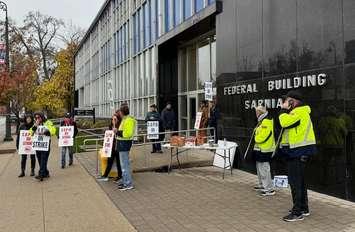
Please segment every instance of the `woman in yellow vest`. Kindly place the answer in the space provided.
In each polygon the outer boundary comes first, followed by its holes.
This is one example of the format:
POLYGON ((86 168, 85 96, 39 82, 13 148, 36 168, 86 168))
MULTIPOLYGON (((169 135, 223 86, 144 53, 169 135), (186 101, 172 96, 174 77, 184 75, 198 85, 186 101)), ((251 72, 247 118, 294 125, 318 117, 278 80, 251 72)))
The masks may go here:
POLYGON ((256 190, 261 191, 261 196, 268 196, 275 195, 275 192, 273 188, 273 184, 271 176, 270 167, 270 163, 272 154, 275 149, 274 126, 273 120, 270 116, 266 108, 262 106, 255 107, 256 115, 258 121, 258 125, 255 130, 255 135, 254 139, 255 143, 254 148, 254 156, 256 161, 256 165, 257 173, 259 181, 259 185, 253 188, 256 190))

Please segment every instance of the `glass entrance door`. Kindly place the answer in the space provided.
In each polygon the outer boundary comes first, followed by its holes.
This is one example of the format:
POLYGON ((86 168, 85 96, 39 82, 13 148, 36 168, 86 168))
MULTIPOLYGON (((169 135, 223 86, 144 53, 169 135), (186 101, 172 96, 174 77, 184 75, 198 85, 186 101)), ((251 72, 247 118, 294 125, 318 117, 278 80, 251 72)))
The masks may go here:
POLYGON ((216 78, 215 71, 215 36, 206 36, 191 42, 179 48, 178 59, 178 76, 179 114, 179 130, 193 129, 195 124, 196 114, 199 110, 199 104, 204 98, 204 82, 209 81, 215 82, 216 78))

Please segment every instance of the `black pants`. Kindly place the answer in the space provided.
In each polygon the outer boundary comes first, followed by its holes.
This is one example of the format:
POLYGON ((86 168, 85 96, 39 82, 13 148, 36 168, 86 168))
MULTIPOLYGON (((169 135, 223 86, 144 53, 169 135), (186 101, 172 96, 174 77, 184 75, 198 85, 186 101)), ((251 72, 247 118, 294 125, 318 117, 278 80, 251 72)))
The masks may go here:
POLYGON ((40 167, 39 172, 39 176, 41 177, 45 177, 49 176, 49 172, 47 167, 49 155, 51 153, 48 151, 37 151, 36 154, 38 162, 40 167))
POLYGON ((307 190, 305 182, 304 177, 305 168, 307 160, 307 157, 300 157, 296 158, 292 158, 288 160, 288 178, 291 189, 293 204, 292 212, 297 215, 300 215, 302 211, 307 211, 309 210, 308 205, 308 197, 307 190))
POLYGON ((107 166, 105 171, 103 177, 108 177, 110 172, 111 171, 114 160, 116 160, 117 169, 118 177, 119 178, 123 177, 122 176, 121 167, 120 163, 119 152, 115 150, 116 151, 112 151, 111 157, 108 158, 107 162, 107 166))
MULTIPOLYGON (((161 143, 160 142, 152 144, 152 151, 154 152, 161 151, 161 143)), ((155 140, 150 140, 153 141, 159 141, 159 139, 155 140)))
MULTIPOLYGON (((25 171, 26 167, 27 157, 27 155, 22 155, 21 160, 21 170, 24 171, 25 171)), ((31 163, 31 170, 34 170, 35 168, 36 160, 35 155, 30 155, 31 163)))

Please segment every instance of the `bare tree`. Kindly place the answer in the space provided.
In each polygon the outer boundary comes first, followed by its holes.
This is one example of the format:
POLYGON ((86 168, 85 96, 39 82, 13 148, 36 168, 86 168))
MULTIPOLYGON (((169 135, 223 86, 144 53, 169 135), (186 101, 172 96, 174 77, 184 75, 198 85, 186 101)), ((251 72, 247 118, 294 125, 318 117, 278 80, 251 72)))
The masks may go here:
POLYGON ((82 28, 76 25, 75 25, 71 22, 67 23, 66 22, 63 32, 58 34, 58 37, 66 46, 70 44, 79 44, 85 33, 85 30, 82 28))
POLYGON ((44 15, 39 12, 29 12, 24 21, 24 26, 19 29, 19 33, 22 37, 24 41, 33 41, 33 48, 28 47, 29 52, 33 49, 34 52, 38 52, 40 56, 42 70, 44 75, 44 79, 50 79, 51 76, 54 69, 54 57, 56 50, 55 46, 53 45, 56 37, 60 28, 64 26, 64 24, 62 20, 55 18, 51 16, 44 15))

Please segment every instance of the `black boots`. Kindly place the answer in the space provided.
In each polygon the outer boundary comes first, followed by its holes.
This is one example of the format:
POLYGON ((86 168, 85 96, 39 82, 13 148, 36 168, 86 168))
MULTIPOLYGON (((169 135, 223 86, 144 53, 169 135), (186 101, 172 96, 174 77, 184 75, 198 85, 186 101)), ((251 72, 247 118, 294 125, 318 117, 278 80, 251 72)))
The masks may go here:
POLYGON ((35 173, 34 169, 31 169, 31 171, 30 176, 34 176, 35 174, 35 173))
POLYGON ((25 176, 25 170, 21 170, 21 172, 19 176, 18 177, 20 178, 25 176))

